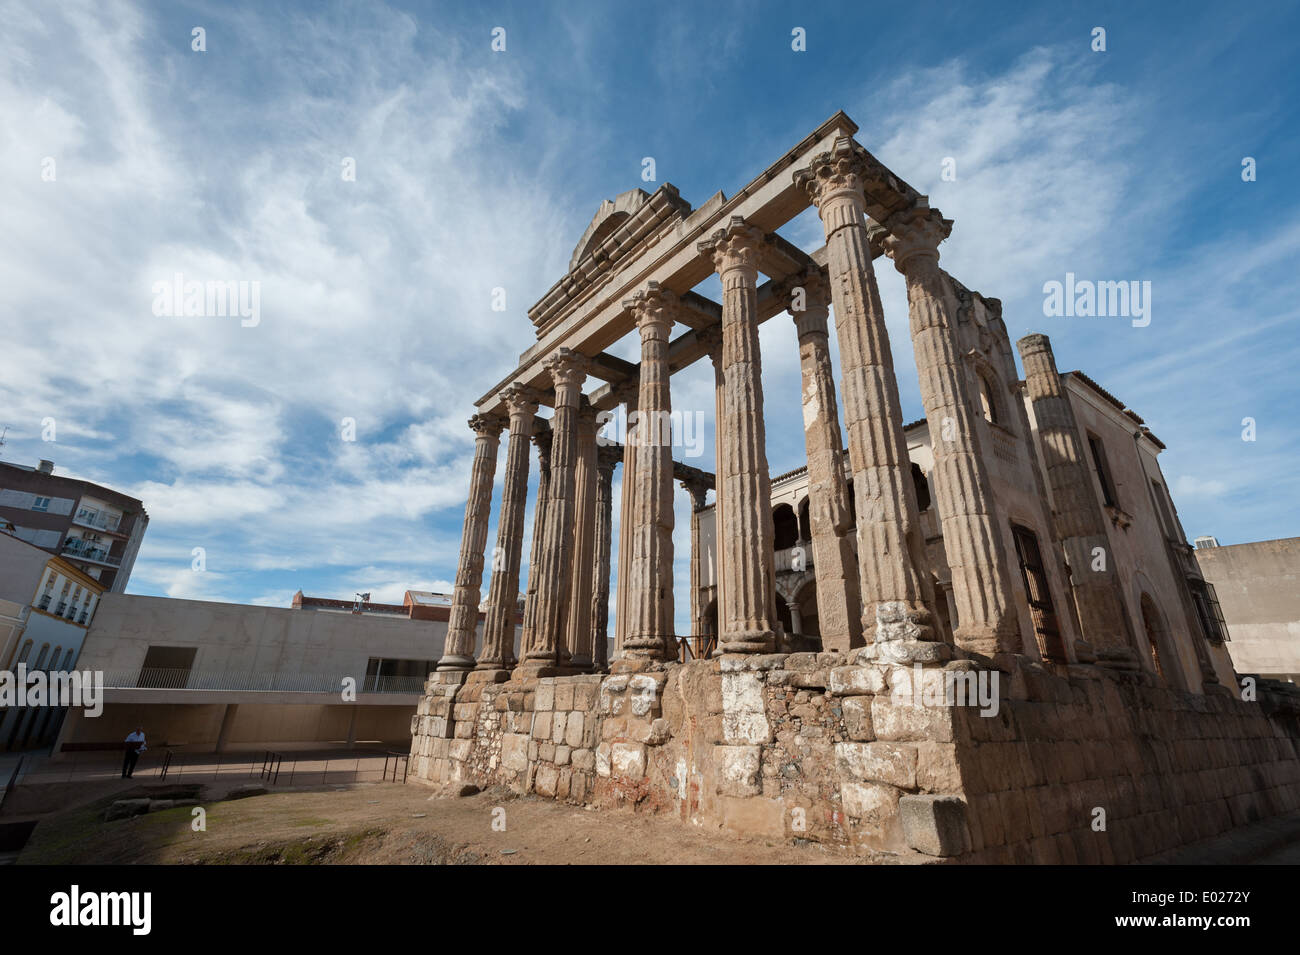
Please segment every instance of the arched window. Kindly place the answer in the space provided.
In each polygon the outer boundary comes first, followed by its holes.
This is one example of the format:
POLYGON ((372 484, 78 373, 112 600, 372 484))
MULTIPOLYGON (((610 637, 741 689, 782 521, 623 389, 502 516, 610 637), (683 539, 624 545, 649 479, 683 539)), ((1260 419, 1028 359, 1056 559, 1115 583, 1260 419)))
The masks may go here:
POLYGON ((774 537, 774 548, 778 551, 796 546, 799 540, 798 523, 793 508, 788 504, 779 504, 773 511, 774 537))
POLYGON ((32 640, 28 639, 22 646, 21 650, 14 659, 14 667, 27 661, 34 645, 32 640))
POLYGON ((1144 628, 1147 638, 1156 674, 1165 679, 1165 669, 1161 657, 1161 645, 1164 641, 1165 629, 1163 618, 1148 594, 1142 593, 1140 600, 1140 605, 1144 628))
POLYGON ((75 650, 71 648, 66 652, 62 667, 61 666, 62 671, 67 672, 71 667, 74 657, 75 650))
POLYGON ((49 644, 45 643, 42 647, 32 669, 37 670, 41 669, 47 657, 49 649, 49 644))
POLYGON ((57 669, 60 654, 62 650, 61 645, 56 645, 50 659, 50 669, 53 670, 57 669))
POLYGON ((983 416, 989 423, 1000 424, 1001 417, 996 385, 990 373, 980 369, 977 375, 979 386, 979 398, 983 416))
POLYGON ((914 484, 919 511, 925 511, 931 506, 931 497, 927 479, 920 466, 913 462, 910 467, 912 480, 914 484))
POLYGON ((810 541, 812 539, 810 519, 810 503, 808 498, 805 498, 800 502, 798 511, 800 536, 802 540, 810 541))

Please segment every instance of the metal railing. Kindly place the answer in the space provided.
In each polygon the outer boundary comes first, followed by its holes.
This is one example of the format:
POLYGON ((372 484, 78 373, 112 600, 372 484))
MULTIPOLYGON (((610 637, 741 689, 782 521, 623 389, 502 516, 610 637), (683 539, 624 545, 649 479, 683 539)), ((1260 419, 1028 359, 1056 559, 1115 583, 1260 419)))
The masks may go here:
POLYGON ((240 672, 151 667, 111 670, 104 671, 104 686, 110 688, 136 688, 238 691, 295 692, 340 694, 346 686, 354 686, 357 693, 402 694, 419 694, 423 690, 425 676, 356 676, 352 674, 334 674, 278 672, 240 672), (345 680, 353 680, 355 684, 345 684, 345 680))
POLYGON ((385 755, 384 769, 383 774, 383 781, 388 781, 388 768, 390 759, 392 760, 393 770, 392 776, 393 782, 397 782, 397 770, 399 762, 402 767, 402 783, 406 784, 409 767, 409 752, 388 751, 385 755))
POLYGON ((274 785, 278 780, 283 761, 283 755, 272 751, 267 751, 264 756, 260 777, 274 785))
POLYGON ((101 515, 96 511, 78 511, 72 522, 80 525, 116 533, 122 518, 115 518, 111 520, 105 515, 101 515))
POLYGON ((98 548, 75 546, 71 543, 66 543, 62 549, 62 555, 70 556, 76 559, 96 562, 112 566, 120 566, 121 558, 110 556, 108 552, 98 548))

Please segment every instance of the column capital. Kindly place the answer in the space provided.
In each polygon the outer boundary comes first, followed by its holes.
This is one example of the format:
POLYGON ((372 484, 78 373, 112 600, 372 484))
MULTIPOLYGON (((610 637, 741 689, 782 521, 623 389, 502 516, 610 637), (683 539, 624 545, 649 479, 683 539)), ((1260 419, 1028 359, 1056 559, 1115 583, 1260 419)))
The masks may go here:
POLYGON ((541 394, 534 389, 519 383, 513 383, 501 391, 500 396, 507 408, 511 416, 520 414, 529 415, 535 415, 542 400, 541 394))
POLYGON ((681 487, 689 493, 692 501, 692 511, 697 512, 705 509, 707 493, 712 484, 702 478, 689 478, 680 481, 681 487))
POLYGON ((721 275, 734 270, 746 270, 756 274, 759 256, 766 242, 766 234, 760 229, 748 225, 742 216, 732 216, 727 227, 716 231, 707 239, 697 242, 697 250, 710 257, 716 272, 721 275))
POLYGON ((722 325, 720 322, 695 331, 695 335, 697 340, 715 364, 720 361, 723 339, 722 325))
POLYGON ((638 291, 622 303, 624 308, 631 312, 644 341, 647 336, 667 336, 677 318, 678 306, 678 296, 670 290, 664 288, 656 281, 649 281, 645 289, 638 291))
POLYGON ((900 185, 887 168, 850 137, 839 137, 828 151, 814 156, 807 167, 795 171, 792 178, 796 186, 804 190, 813 204, 821 210, 825 202, 839 196, 849 196, 865 206, 867 188, 879 186, 897 190, 900 185))
POLYGON ((615 466, 623 462, 624 449, 622 445, 610 444, 606 445, 599 445, 597 449, 597 467, 599 472, 611 475, 615 466))
POLYGON ((788 278, 776 289, 778 295, 788 300, 788 311, 796 325, 800 341, 808 334, 828 334, 828 318, 831 295, 829 285, 820 269, 811 269, 806 273, 788 278))
POLYGON ((469 428, 480 437, 497 438, 506 425, 505 419, 499 415, 476 413, 468 421, 469 428))
POLYGON ((543 366, 550 376, 556 388, 565 387, 580 387, 586 378, 589 367, 589 360, 578 352, 568 348, 561 348, 543 362, 543 366))
POLYGON ((923 196, 914 207, 895 214, 885 224, 888 231, 882 242, 884 251, 894 262, 895 266, 900 272, 904 272, 909 261, 920 258, 927 258, 937 263, 939 257, 938 246, 951 232, 953 220, 943 218, 939 210, 930 208, 923 196))

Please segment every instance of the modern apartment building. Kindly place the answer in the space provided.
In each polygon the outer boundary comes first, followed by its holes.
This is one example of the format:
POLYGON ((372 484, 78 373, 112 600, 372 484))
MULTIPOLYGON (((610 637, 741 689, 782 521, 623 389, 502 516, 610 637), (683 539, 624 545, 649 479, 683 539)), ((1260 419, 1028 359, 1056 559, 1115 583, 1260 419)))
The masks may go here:
MULTIPOLYGON (((90 625, 106 588, 65 559, 50 554, 9 534, 0 533, 0 670, 16 674, 23 664, 29 685, 38 672, 48 674, 70 671, 76 667, 90 625)), ((60 707, 13 705, 0 701, 0 751, 27 749, 47 744, 57 733, 65 711, 60 707)))
POLYGON ((149 519, 141 501, 92 482, 54 475, 52 461, 42 460, 35 468, 0 461, 0 525, 13 525, 12 535, 69 562, 114 593, 124 592, 149 519))

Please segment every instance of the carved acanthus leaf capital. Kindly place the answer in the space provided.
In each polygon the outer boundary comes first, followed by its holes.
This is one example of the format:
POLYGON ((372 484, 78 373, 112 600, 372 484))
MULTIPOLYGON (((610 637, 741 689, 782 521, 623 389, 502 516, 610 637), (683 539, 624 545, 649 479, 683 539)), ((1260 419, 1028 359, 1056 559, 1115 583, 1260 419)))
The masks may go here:
POLYGON ((805 191, 811 201, 819 208, 828 198, 845 193, 856 194, 864 203, 868 192, 883 188, 899 191, 900 185, 888 169, 848 136, 837 139, 830 150, 813 157, 808 167, 796 171, 793 175, 794 184, 805 191))
POLYGON ((938 210, 930 208, 927 202, 923 200, 915 206, 891 216, 886 224, 889 234, 883 238, 883 250, 893 261, 898 271, 904 271, 908 262, 918 257, 938 260, 938 244, 951 233, 953 221, 944 218, 938 210))
POLYGON ((501 391, 500 396, 512 416, 519 414, 530 415, 535 415, 542 400, 542 395, 534 389, 520 383, 513 383, 501 391))
POLYGON ((498 437, 506 425, 506 421, 501 415, 477 413, 472 416, 468 422, 470 428, 477 435, 481 437, 498 437))
POLYGON ((546 359, 543 365, 557 388, 564 386, 580 387, 586 378, 590 363, 586 357, 571 349, 561 347, 555 354, 546 359))
POLYGON ((734 269, 747 269, 757 271, 759 256, 767 237, 762 230, 748 225, 742 216, 733 216, 726 228, 717 230, 708 239, 697 242, 697 250, 710 257, 716 272, 721 275, 734 269))
POLYGON ((645 289, 640 290, 622 303, 624 308, 631 312, 638 327, 644 336, 649 330, 668 332, 677 319, 679 304, 677 295, 670 290, 664 288, 656 281, 649 281, 645 289))

